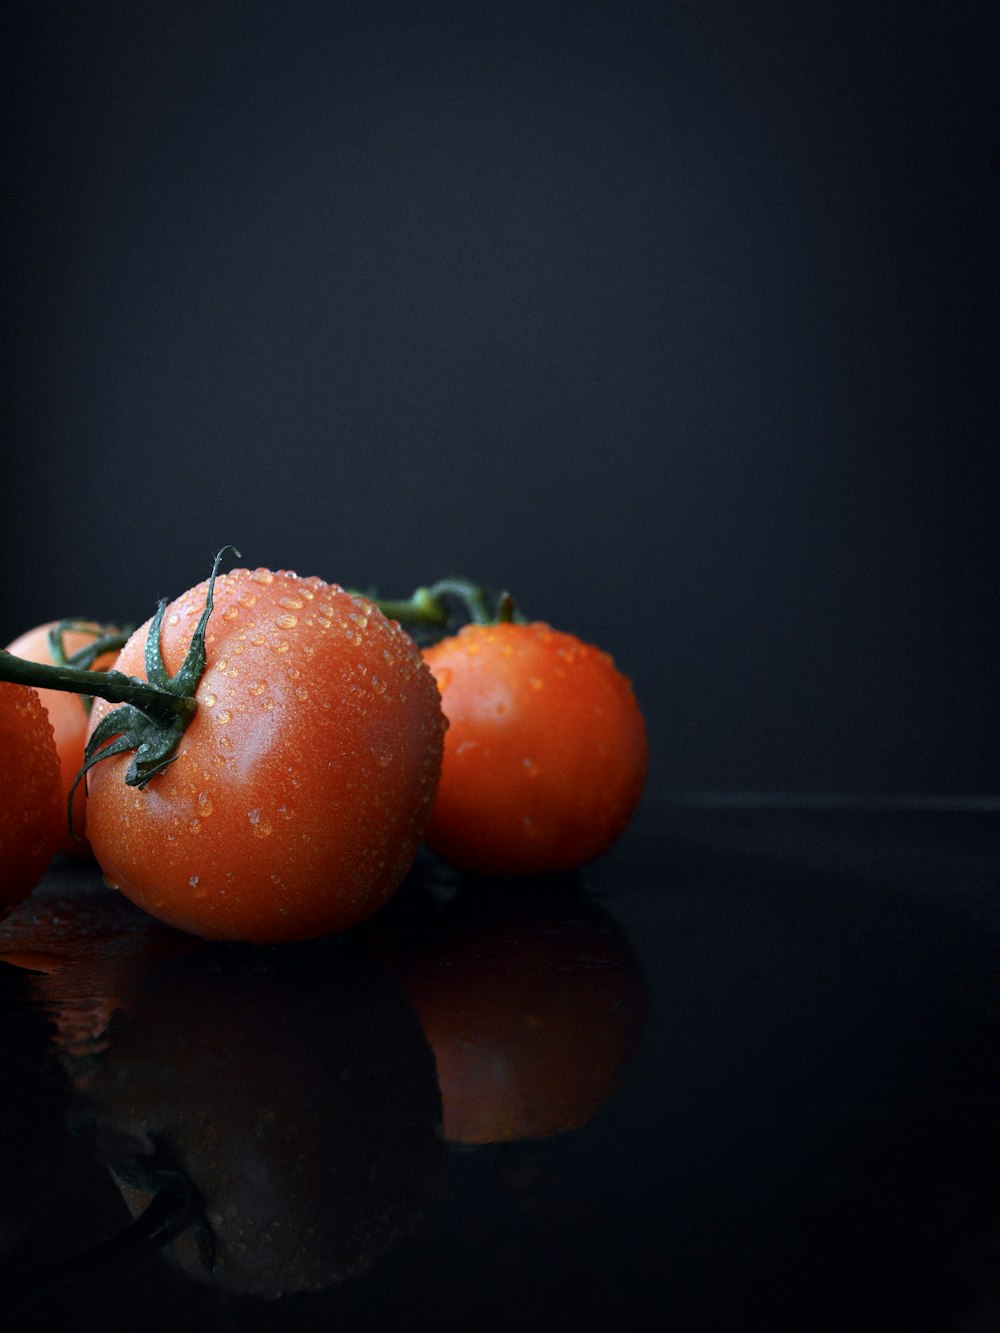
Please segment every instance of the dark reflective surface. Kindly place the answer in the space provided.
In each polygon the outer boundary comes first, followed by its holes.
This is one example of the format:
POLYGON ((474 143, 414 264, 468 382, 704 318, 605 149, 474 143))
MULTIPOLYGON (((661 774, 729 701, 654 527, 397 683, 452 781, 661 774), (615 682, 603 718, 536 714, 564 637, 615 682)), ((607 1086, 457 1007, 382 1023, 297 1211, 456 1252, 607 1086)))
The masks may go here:
POLYGON ((607 1328, 986 1331, 1000 1329, 1000 822, 993 813, 745 811, 648 813, 614 852, 575 880, 515 885, 464 881, 427 861, 384 914, 346 940, 262 950, 209 947, 149 921, 78 864, 56 864, 32 900, 1 926, 0 1281, 4 1330, 179 1328, 214 1330, 607 1328))

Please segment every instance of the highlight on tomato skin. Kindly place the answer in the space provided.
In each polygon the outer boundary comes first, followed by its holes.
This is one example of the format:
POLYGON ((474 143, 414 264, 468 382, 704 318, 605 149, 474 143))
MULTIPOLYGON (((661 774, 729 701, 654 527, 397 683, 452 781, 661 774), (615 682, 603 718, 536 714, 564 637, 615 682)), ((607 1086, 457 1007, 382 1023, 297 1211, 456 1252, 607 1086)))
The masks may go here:
MULTIPOLYGON (((175 757, 141 789, 124 784, 129 754, 100 759, 88 773, 88 834, 107 883, 160 920, 206 938, 259 943, 298 941, 344 931, 371 915, 395 892, 412 864, 426 827, 440 772, 445 722, 433 679, 411 638, 368 600, 322 580, 280 571, 236 569, 218 576, 205 641, 207 663, 196 692, 197 710, 180 740, 175 757)), ((207 580, 166 607, 160 638, 165 669, 172 674, 179 668, 206 603, 207 580)), ((133 634, 117 660, 118 671, 145 680, 146 623, 133 634)), ((91 736, 111 707, 99 698, 92 709, 91 736)))
POLYGON ((542 874, 579 867, 603 854, 625 830, 638 806, 647 776, 648 744, 644 720, 631 685, 607 653, 543 622, 466 624, 459 632, 425 648, 424 657, 437 681, 448 723, 442 774, 427 835, 428 846, 456 867, 479 874, 542 874))
POLYGON ((547 1137, 583 1127, 616 1092, 642 1043, 647 1015, 647 990, 640 961, 623 928, 603 905, 575 890, 563 891, 544 880, 467 882, 456 898, 443 908, 398 900, 365 927, 368 945, 377 961, 399 979, 422 1023, 435 1058, 442 1099, 445 1139, 452 1144, 481 1145, 547 1137))
POLYGON ((36 691, 24 686, 0 682, 0 867, 0 921, 29 894, 40 879, 59 842, 64 819, 61 792, 59 763, 52 728, 36 691))
MULTIPOLYGON (((83 763, 84 748, 89 722, 88 706, 82 696, 42 687, 36 690, 52 726, 60 764, 64 812, 67 808, 70 790, 83 763)), ((91 853, 86 837, 86 788, 81 782, 74 793, 72 831, 67 816, 63 820, 63 829, 57 851, 66 854, 87 858, 91 853)), ((53 663, 49 634, 61 622, 51 621, 25 631, 6 647, 8 651, 29 661, 47 664, 53 663)), ((95 635, 106 628, 94 622, 80 622, 78 627, 65 629, 62 638, 67 658, 90 645, 95 635)), ((91 669, 104 671, 112 666, 117 655, 116 650, 96 657, 91 669)))

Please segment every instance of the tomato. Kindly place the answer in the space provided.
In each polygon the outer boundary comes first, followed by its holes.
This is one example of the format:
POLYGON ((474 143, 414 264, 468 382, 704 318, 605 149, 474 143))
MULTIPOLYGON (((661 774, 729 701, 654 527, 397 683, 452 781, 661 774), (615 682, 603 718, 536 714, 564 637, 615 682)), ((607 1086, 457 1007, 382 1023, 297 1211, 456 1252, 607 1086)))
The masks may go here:
MULTIPOLYGON (((89 771, 88 835, 107 882, 159 919, 203 937, 260 943, 313 938, 346 929, 373 913, 398 887, 413 861, 428 819, 440 769, 444 721, 433 679, 408 635, 367 600, 321 580, 283 571, 236 569, 218 577, 205 641, 206 665, 196 692, 197 711, 183 733, 174 758, 140 789, 123 781, 131 756, 126 753, 100 759, 89 771)), ((160 637, 164 667, 171 675, 178 670, 206 604, 206 581, 165 607, 160 637)), ((133 634, 118 657, 117 670, 145 680, 146 623, 133 634)), ((111 707, 98 699, 92 708, 91 737, 111 707)))
MULTIPOLYGON (((37 692, 52 725, 61 769, 64 812, 68 810, 68 798, 76 776, 81 769, 89 721, 88 705, 85 697, 42 687, 37 692)), ((68 816, 64 816, 59 851, 79 856, 89 855, 90 849, 85 836, 86 810, 86 789, 82 782, 75 791, 73 802, 73 828, 69 827, 68 816)), ((48 664, 53 662, 49 633, 60 622, 48 622, 24 633, 8 646, 8 651, 29 661, 48 664)), ((103 627, 91 622, 81 622, 79 627, 65 629, 62 637, 66 656, 70 657, 83 648, 90 646, 103 627)), ((105 670, 112 665, 117 653, 111 652, 95 658, 92 669, 105 670)))
POLYGON ((576 868, 604 852, 625 829, 639 802, 646 775, 648 747, 644 722, 630 683, 605 652, 545 623, 466 624, 458 633, 423 650, 438 684, 448 725, 442 775, 426 839, 432 849, 455 866, 475 873, 498 874, 544 873, 576 868))
POLYGON ((26 897, 42 875, 58 843, 64 819, 60 782, 59 763, 51 725, 35 689, 0 681, 0 862, 0 920, 8 914, 11 908, 26 897))
POLYGON ((405 918, 392 907, 369 927, 374 957, 399 979, 418 1014, 435 1057, 443 1108, 443 1134, 448 1142, 475 1145, 545 1137, 583 1126, 619 1087, 624 1070, 640 1046, 647 1017, 646 989, 641 964, 621 926, 603 907, 578 893, 540 893, 535 885, 482 885, 476 893, 463 892, 444 909, 405 918))

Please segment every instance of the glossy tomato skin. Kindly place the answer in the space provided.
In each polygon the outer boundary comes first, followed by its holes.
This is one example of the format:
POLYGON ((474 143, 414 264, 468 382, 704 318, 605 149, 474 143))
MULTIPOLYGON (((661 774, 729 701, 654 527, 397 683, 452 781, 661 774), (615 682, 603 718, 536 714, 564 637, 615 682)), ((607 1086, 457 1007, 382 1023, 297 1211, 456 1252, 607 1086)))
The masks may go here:
MULTIPOLYGON (((300 578, 292 572, 239 569, 218 577, 206 638, 207 666, 196 692, 198 707, 169 766, 139 791, 123 782, 129 754, 100 761, 89 772, 88 833, 107 882, 162 921, 207 938, 263 943, 316 938, 347 929, 373 913, 397 888, 412 863, 425 828, 440 770, 444 722, 433 679, 408 635, 366 600, 316 578, 300 578)), ((160 635, 164 665, 172 675, 179 667, 205 603, 206 585, 202 583, 167 606, 160 635)), ((136 631, 119 656, 117 669, 143 679, 147 624, 136 631)), ((90 726, 95 727, 110 706, 97 701, 90 726)))
MULTIPOLYGON (((83 764, 83 756, 89 722, 88 708, 82 696, 55 690, 40 688, 37 693, 52 725, 61 771, 64 811, 67 807, 70 790, 83 764)), ((76 788, 73 800, 73 826, 71 831, 67 817, 64 821, 58 850, 64 853, 84 857, 90 855, 90 848, 85 836, 86 818, 86 787, 82 782, 76 788)), ((50 665, 53 661, 49 641, 49 631, 59 622, 48 622, 23 633, 7 647, 9 652, 30 661, 50 665)), ((67 657, 90 645, 95 637, 84 630, 67 629, 62 637, 67 657)), ((114 663, 116 652, 98 657, 93 666, 94 670, 108 670, 114 663)), ((100 628, 95 624, 92 628, 96 631, 100 628)))
POLYGON ((539 874, 576 868, 602 854, 622 833, 638 805, 646 777, 648 747, 644 722, 630 683, 606 653, 542 622, 466 626, 455 635, 425 649, 425 658, 437 681, 448 723, 442 776, 427 837, 429 847, 460 869, 483 874, 539 874))
POLYGON ((58 843, 64 818, 64 807, 61 800, 59 766, 51 725, 35 690, 0 681, 0 883, 0 919, 28 895, 42 875, 58 843))

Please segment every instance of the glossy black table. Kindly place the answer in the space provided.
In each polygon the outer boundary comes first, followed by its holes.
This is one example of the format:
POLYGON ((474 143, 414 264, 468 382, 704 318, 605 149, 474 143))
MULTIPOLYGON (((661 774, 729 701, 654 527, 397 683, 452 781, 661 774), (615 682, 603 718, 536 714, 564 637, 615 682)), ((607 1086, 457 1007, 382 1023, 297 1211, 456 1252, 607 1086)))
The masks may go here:
POLYGON ((347 939, 261 950, 203 945, 155 924, 103 887, 93 867, 56 862, 33 897, 0 927, 3 1087, 0 1107, 0 1327, 7 1331, 438 1329, 931 1330, 978 1333, 1000 1328, 1000 817, 984 808, 647 809, 613 853, 575 878, 521 884, 468 881, 425 859, 384 914, 347 939))

